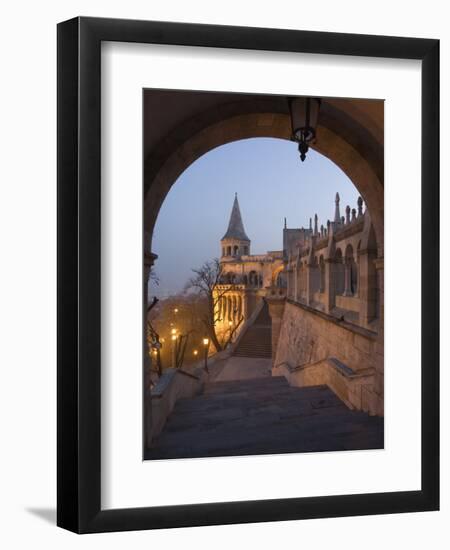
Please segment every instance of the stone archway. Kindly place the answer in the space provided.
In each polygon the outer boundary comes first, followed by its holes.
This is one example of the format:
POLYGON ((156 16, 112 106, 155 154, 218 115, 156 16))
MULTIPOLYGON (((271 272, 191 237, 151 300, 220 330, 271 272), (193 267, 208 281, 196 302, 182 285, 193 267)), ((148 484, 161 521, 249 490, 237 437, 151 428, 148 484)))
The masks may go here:
MULTIPOLYGON (((148 274, 156 256, 150 251, 154 227, 159 211, 171 187, 185 170, 200 157, 216 147, 238 140, 260 137, 290 139, 291 129, 287 97, 159 90, 149 90, 144 93, 144 233, 145 266, 144 283, 144 301, 147 297, 148 274)), ((380 303, 383 308, 384 192, 384 105, 382 101, 334 99, 322 99, 316 142, 311 146, 340 167, 360 192, 370 212, 377 243, 380 303)), ((152 437, 151 418, 151 392, 146 392, 145 402, 146 426, 146 440, 148 444, 152 437)), ((383 348, 383 326, 381 322, 379 334, 381 353, 383 348)), ((382 392, 382 374, 378 378, 378 390, 382 392)), ((145 354, 146 368, 150 358, 145 354)))
MULTIPOLYGON (((193 102, 187 101, 187 107, 180 107, 167 122, 167 127, 159 131, 164 137, 158 140, 157 136, 147 137, 144 129, 144 147, 145 161, 144 174, 146 243, 150 243, 157 216, 164 200, 171 187, 184 170, 204 154, 218 146, 238 140, 259 137, 290 139, 291 130, 286 97, 274 96, 258 96, 234 94, 213 94, 163 91, 158 103, 159 109, 166 100, 168 110, 174 109, 173 94, 188 93, 193 102), (213 101, 212 105, 203 109, 194 102, 198 96, 198 103, 213 101)), ((332 161, 343 170, 362 195, 370 212, 378 243, 378 256, 383 257, 384 231, 384 171, 383 148, 383 101, 323 99, 321 108, 316 142, 312 147, 332 161)))

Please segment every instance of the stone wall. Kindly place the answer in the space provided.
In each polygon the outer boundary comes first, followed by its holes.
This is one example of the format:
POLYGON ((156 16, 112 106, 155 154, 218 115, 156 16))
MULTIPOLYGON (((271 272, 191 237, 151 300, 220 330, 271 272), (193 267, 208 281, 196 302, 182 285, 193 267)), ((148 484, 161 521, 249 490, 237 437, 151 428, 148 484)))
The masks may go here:
POLYGON ((383 371, 384 367, 383 346, 379 336, 375 333, 350 324, 302 305, 286 301, 274 361, 274 373, 284 365, 295 368, 316 363, 332 357, 343 363, 355 372, 373 368, 375 372, 373 387, 366 388, 372 395, 374 413, 382 415, 384 411, 383 406, 383 371))

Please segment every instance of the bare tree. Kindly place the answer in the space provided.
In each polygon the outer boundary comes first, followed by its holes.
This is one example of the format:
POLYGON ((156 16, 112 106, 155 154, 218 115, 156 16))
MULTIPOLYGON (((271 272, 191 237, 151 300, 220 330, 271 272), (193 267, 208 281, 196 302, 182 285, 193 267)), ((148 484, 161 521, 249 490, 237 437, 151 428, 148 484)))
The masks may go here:
POLYGON ((224 267, 220 264, 219 260, 216 258, 211 261, 205 262, 201 268, 192 270, 194 275, 188 282, 185 287, 185 291, 193 290, 204 296, 207 301, 207 306, 206 311, 202 319, 206 331, 218 352, 225 348, 232 338, 237 328, 242 321, 242 318, 230 334, 229 338, 223 343, 219 342, 218 338, 215 331, 216 324, 221 321, 218 304, 222 297, 231 290, 229 285, 220 286, 222 278, 224 274, 224 267))

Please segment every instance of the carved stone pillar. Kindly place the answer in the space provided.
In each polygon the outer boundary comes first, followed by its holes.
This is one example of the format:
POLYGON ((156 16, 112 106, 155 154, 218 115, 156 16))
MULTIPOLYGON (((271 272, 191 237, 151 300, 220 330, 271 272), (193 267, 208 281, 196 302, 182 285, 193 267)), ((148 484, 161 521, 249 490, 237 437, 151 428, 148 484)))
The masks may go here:
POLYGON ((379 325, 380 327, 384 328, 384 258, 378 258, 374 260, 374 263, 377 275, 378 301, 377 299, 378 309, 379 325))
POLYGON ((377 397, 377 403, 376 414, 380 415, 384 415, 384 258, 378 258, 373 261, 375 266, 378 291, 377 302, 378 331, 378 336, 375 348, 376 367, 375 386, 374 390, 377 397))
POLYGON ((346 258, 345 260, 344 267, 344 289, 343 296, 351 296, 353 295, 351 291, 351 265, 350 261, 346 258))
POLYGON ((326 286, 325 281, 325 265, 323 259, 322 260, 319 264, 319 292, 324 294, 326 286))
POLYGON ((324 296, 325 312, 329 314, 335 306, 335 291, 336 293, 335 284, 335 261, 330 258, 325 260, 325 285, 324 296))
POLYGON ((315 268, 313 264, 308 263, 306 267, 306 301, 307 305, 311 305, 313 301, 314 287, 315 268))
POLYGON ((372 250, 361 250, 359 263, 360 267, 358 288, 360 301, 360 313, 359 317, 360 323, 363 327, 368 327, 371 321, 377 317, 377 291, 378 287, 377 278, 377 274, 375 264, 376 251, 372 250))

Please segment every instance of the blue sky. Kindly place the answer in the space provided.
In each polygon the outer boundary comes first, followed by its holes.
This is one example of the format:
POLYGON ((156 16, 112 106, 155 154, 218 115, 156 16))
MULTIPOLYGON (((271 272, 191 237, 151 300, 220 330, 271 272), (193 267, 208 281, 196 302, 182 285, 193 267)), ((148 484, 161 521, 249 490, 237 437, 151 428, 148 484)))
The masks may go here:
POLYGON ((346 175, 332 162, 314 151, 310 150, 304 163, 300 162, 296 144, 283 140, 268 138, 255 138, 235 142, 218 147, 201 157, 183 173, 172 187, 163 204, 158 216, 153 237, 152 249, 159 257, 155 263, 155 269, 160 281, 159 286, 151 289, 151 293, 164 297, 182 290, 193 268, 199 267, 207 260, 220 256, 220 240, 227 228, 235 192, 237 192, 245 229, 251 241, 251 254, 264 253, 268 250, 282 250, 282 226, 286 217, 288 227, 308 227, 310 218, 317 212, 319 219, 319 227, 334 216, 334 198, 337 190, 341 196, 341 216, 347 204, 356 208, 358 192, 346 175))

